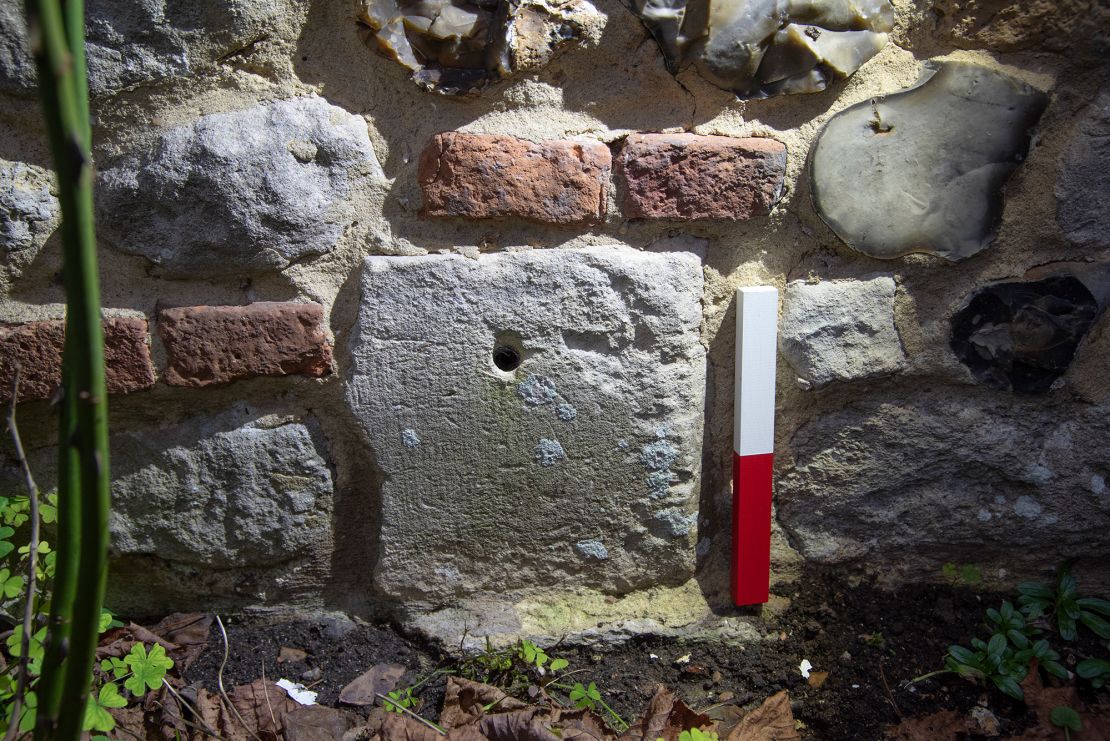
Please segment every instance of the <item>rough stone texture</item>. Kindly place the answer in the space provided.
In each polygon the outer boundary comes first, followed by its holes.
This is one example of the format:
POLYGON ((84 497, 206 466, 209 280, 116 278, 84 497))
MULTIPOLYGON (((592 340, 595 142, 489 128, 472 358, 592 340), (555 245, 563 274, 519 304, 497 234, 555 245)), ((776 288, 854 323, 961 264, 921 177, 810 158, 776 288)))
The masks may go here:
POLYGON ((1107 358, 1110 358, 1110 313, 1103 313, 1101 318, 1090 331, 1078 350, 1067 376, 1070 387, 1083 399, 1091 403, 1100 404, 1110 401, 1110 375, 1107 371, 1107 358))
POLYGON ((820 92, 833 81, 848 77, 883 48, 894 25, 894 10, 889 0, 702 0, 694 3, 683 0, 632 0, 631 4, 660 45, 670 69, 675 72, 691 64, 711 83, 743 97, 759 98, 780 94, 820 92))
MULTIPOLYGON (((275 565, 302 556, 308 547, 330 543, 333 478, 312 420, 273 415, 262 416, 247 408, 156 429, 141 429, 113 434, 110 438, 112 483, 111 549, 114 556, 154 556, 160 560, 217 570, 275 565)), ((30 455, 39 486, 46 490, 56 485, 55 448, 43 448, 30 455)), ((0 496, 9 493, 0 481, 0 496)))
POLYGON ((362 283, 362 307, 352 341, 348 401, 369 440, 383 475, 378 587, 398 598, 437 600, 572 585, 619 591, 689 579, 694 565, 693 520, 699 493, 705 352, 700 340, 702 271, 699 259, 688 253, 653 254, 618 248, 595 248, 584 252, 556 249, 482 255, 477 261, 459 256, 367 258, 362 283), (500 371, 493 363, 494 348, 507 343, 517 347, 525 360, 514 372, 500 371), (577 544, 591 541, 591 553, 608 552, 608 559, 584 559, 577 544), (568 422, 557 415, 560 403, 574 404, 578 414, 568 422), (420 435, 418 449, 403 444, 406 428, 420 435))
POLYGON ((766 138, 737 138, 688 134, 630 134, 618 158, 618 171, 625 179, 623 209, 625 218, 716 219, 739 221, 767 214, 782 193, 787 159, 786 148, 782 143, 766 138))
POLYGON ((1072 276, 1057 276, 1038 281, 999 283, 983 287, 974 293, 952 319, 951 348, 976 378, 992 388, 1028 393, 1045 393, 1067 371, 1077 348, 1099 312, 1098 302, 1082 281, 1072 276))
POLYGON ((823 130, 813 151, 811 171, 815 204, 820 215, 846 244, 872 257, 892 258, 914 252, 935 254, 954 261, 973 255, 993 242, 1002 216, 1004 184, 1028 152, 1033 129, 1049 101, 1045 94, 1006 75, 971 63, 930 63, 923 78, 912 88, 854 105, 832 118, 823 130))
POLYGON ((544 66, 565 46, 572 42, 598 42, 605 18, 587 0, 525 0, 511 3, 489 2, 468 3, 463 0, 361 0, 359 19, 366 43, 411 71, 414 81, 427 90, 452 95, 477 94, 488 84, 527 71, 536 71, 544 66))
POLYGON ((1110 409, 1082 404, 1049 406, 1040 401, 988 393, 964 396, 918 392, 897 401, 863 401, 805 425, 793 439, 794 463, 780 472, 776 489, 779 519, 806 558, 826 563, 866 560, 894 576, 925 577, 946 561, 1001 566, 1017 574, 1039 573, 1076 555, 1095 565, 1109 558, 1110 497, 1092 487, 1092 480, 1110 475, 1105 443, 1110 435, 1110 409))
MULTIPOLYGON (((50 398, 61 383, 61 370, 64 341, 64 321, 58 320, 0 326, 0 402, 10 401, 16 360, 21 364, 19 394, 19 401, 50 398)), ((109 394, 128 393, 149 388, 156 384, 150 353, 147 321, 135 318, 108 318, 103 323, 105 347, 106 381, 109 394)))
POLYGON ((128 432, 113 436, 113 518, 111 526, 113 551, 120 554, 153 554, 164 559, 219 568, 268 565, 290 560, 312 545, 329 539, 332 475, 305 423, 282 419, 261 419, 236 427, 226 418, 218 418, 165 430, 128 432))
POLYGON ((1067 238, 1077 244, 1099 248, 1110 247, 1110 89, 1104 89, 1090 105, 1061 163, 1055 191, 1057 202, 1057 219, 1067 238))
POLYGON ((250 377, 297 375, 321 377, 331 373, 331 349, 324 325, 322 306, 314 303, 259 302, 245 306, 206 306, 166 309, 159 313, 158 332, 167 352, 166 383, 178 386, 201 387, 225 384, 250 377))
POLYGON ((1003 52, 1030 50, 1046 50, 1093 61, 1103 61, 1110 50, 1110 4, 1086 0, 936 0, 933 4, 940 32, 959 48, 978 49, 988 48, 1003 52))
POLYGON ((205 115, 192 124, 169 129, 151 146, 122 156, 102 170, 98 184, 98 210, 101 233, 122 251, 147 257, 171 276, 224 275, 283 268, 299 259, 328 252, 357 215, 350 198, 383 177, 363 119, 314 96, 262 104, 244 110, 205 115))
POLYGON ((480 218, 515 217, 556 224, 574 224, 599 221, 604 216, 612 155, 605 145, 596 141, 548 141, 537 143, 506 136, 471 134, 448 132, 435 135, 421 154, 418 175, 424 199, 423 216, 480 218))
POLYGON ((895 281, 889 277, 878 277, 864 281, 827 281, 814 284, 798 281, 788 284, 784 292, 779 341, 781 351, 797 374, 803 386, 820 386, 833 381, 849 381, 894 373, 905 366, 906 356, 894 320, 895 281))
POLYGON ((57 228, 60 222, 60 206, 57 199, 52 193, 53 173, 38 167, 20 162, 11 162, 0 159, 0 256, 5 257, 12 253, 28 251, 35 254, 57 228))
MULTIPOLYGON (((220 2, 168 3, 164 0, 90 0, 86 4, 86 31, 90 90, 93 95, 115 92, 139 85, 182 76, 198 72, 272 34, 282 15, 290 12, 285 2, 256 2, 252 0, 224 0, 220 2)), ((0 9, 0 89, 31 90, 36 84, 36 70, 28 49, 22 3, 6 1, 0 9)))

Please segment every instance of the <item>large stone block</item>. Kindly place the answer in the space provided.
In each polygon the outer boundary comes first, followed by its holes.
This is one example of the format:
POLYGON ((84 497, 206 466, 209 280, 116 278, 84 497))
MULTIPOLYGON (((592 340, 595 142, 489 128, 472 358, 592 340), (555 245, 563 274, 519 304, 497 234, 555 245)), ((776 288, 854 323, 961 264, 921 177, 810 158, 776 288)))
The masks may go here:
POLYGON ((283 268, 298 259, 329 252, 358 214, 350 199, 357 192, 384 178, 363 119, 317 97, 304 97, 258 105, 248 109, 204 116, 192 124, 169 129, 149 147, 122 156, 102 170, 98 184, 98 213, 102 234, 122 251, 147 257, 171 276, 224 275, 283 268))
POLYGON ((111 528, 113 551, 120 554, 150 554, 166 560, 218 568, 272 565, 293 559, 312 544, 329 541, 333 483, 331 472, 306 422, 285 418, 242 419, 231 413, 162 430, 144 430, 115 434, 112 439, 113 509, 111 528))
POLYGON ((895 281, 889 277, 879 277, 864 281, 829 281, 813 284, 795 280, 787 286, 783 298, 783 313, 780 332, 780 349, 805 386, 820 386, 833 381, 849 381, 890 374, 904 368, 906 357, 894 320, 895 281))
MULTIPOLYGON (((272 35, 285 18, 295 12, 287 3, 252 0, 222 0, 218 2, 168 3, 164 0, 88 0, 86 14, 86 31, 90 89, 93 95, 115 92, 139 85, 179 77, 200 71, 245 48, 272 35)), ((29 53, 22 2, 5 2, 0 7, 0 89, 31 90, 36 84, 36 69, 29 53)))
POLYGON ((236 380, 260 376, 301 375, 320 378, 331 373, 331 347, 325 331, 322 306, 315 303, 256 302, 247 306, 203 306, 166 309, 159 314, 158 331, 167 351, 166 383, 178 386, 201 387, 231 383, 236 380))
POLYGON ((740 221, 767 214, 782 193, 787 159, 786 147, 780 142, 766 138, 736 138, 721 136, 704 136, 685 134, 630 134, 617 162, 625 179, 624 216, 628 218, 713 219, 740 221))
POLYGON ((556 249, 484 255, 477 260, 456 256, 367 258, 362 283, 362 307, 352 340, 348 400, 368 438, 383 481, 378 586, 401 599, 440 600, 494 592, 580 585, 616 592, 662 583, 679 584, 692 575, 704 404, 705 350, 700 341, 702 274, 699 258, 689 253, 646 253, 614 247, 581 251, 556 249))
POLYGON ((1110 558, 1110 542, 1104 536, 1110 526, 1110 496, 1105 483, 1110 474, 1105 445, 1110 436, 1110 407, 1079 404, 1054 404, 993 393, 954 395, 951 391, 917 392, 897 401, 861 401, 803 426, 793 440, 793 464, 781 472, 777 488, 779 519, 806 558, 827 563, 862 561, 888 573, 925 578, 946 561, 1000 565, 1014 576, 1047 571, 1068 557, 1081 556, 1093 564, 1110 558))
POLYGON ((1110 154, 1110 88, 1104 90, 1091 102, 1071 144, 1062 160, 1055 191, 1057 202, 1057 220, 1070 241, 1095 248, 1110 248, 1110 154))

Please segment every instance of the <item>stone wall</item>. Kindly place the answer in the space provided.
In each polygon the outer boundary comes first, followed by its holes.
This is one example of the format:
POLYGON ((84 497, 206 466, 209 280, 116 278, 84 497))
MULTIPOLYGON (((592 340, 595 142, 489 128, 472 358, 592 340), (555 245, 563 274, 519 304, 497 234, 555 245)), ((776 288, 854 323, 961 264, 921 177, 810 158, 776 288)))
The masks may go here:
MULTIPOLYGON (((1088 585, 1109 588, 1110 352, 1110 148, 1109 10, 1097 2, 753 2, 773 25, 727 27, 766 59, 742 74, 712 51, 729 40, 694 46, 647 3, 528 1, 501 12, 456 3, 432 18, 390 3, 212 1, 189 6, 90 0, 88 27, 113 445, 113 607, 142 612, 197 607, 394 613, 433 635, 696 630, 727 601, 735 288, 766 283, 781 288, 773 581, 794 579, 803 560, 877 573, 887 580, 936 579, 947 560, 978 565, 991 583, 1043 575, 1070 556, 1088 585)), ((8 402, 14 360, 23 363, 19 416, 40 480, 51 481, 53 407, 63 337, 57 205, 19 10, 0 7, 0 401, 8 402)), ((8 459, 0 469, 0 493, 18 491, 8 459)), ((746 622, 725 617, 713 630, 744 634, 746 622)))

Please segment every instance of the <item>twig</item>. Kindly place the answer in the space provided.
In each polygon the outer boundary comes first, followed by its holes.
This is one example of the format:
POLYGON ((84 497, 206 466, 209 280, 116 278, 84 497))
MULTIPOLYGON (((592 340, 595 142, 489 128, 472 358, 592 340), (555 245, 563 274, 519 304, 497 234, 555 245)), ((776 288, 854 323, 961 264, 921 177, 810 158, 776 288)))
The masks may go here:
POLYGON ((882 660, 880 659, 879 663, 880 677, 888 699, 899 719, 904 719, 903 715, 894 699, 886 678, 882 660))
POLYGON ((24 609, 19 667, 16 692, 5 741, 13 741, 18 735, 23 702, 29 675, 29 657, 31 636, 33 632, 34 606, 36 591, 36 572, 40 533, 38 489, 27 461, 16 421, 16 412, 21 366, 17 361, 14 367, 11 402, 8 417, 8 425, 12 438, 18 463, 22 472, 30 503, 30 519, 31 527, 28 557, 27 594, 24 609))
MULTIPOLYGON (((194 717, 198 719, 201 730, 219 740, 224 741, 219 735, 206 724, 197 709, 191 706, 179 692, 163 677, 163 684, 169 691, 177 701, 179 705, 190 712, 194 717)), ((178 719, 187 724, 189 722, 179 715, 178 719)))
POLYGON ((446 735, 446 730, 442 727, 422 717, 408 709, 398 704, 386 696, 380 693, 374 694, 387 705, 387 709, 390 707, 395 708, 410 716, 426 726, 436 731, 441 735, 446 735))
MULTIPOLYGON (((224 652, 217 678, 218 688, 221 696, 237 719, 247 732, 257 741, 262 741, 247 725, 236 707, 231 701, 225 689, 223 681, 223 674, 229 655, 229 642, 225 628, 219 615, 216 615, 215 618, 223 639, 224 647, 224 652)), ((263 689, 268 693, 268 686, 263 689)))
POLYGON ((278 724, 275 716, 273 710, 269 695, 268 686, 266 682, 265 667, 265 660, 263 656, 261 660, 261 673, 263 684, 266 687, 265 696, 266 701, 274 728, 275 733, 278 729, 278 724))

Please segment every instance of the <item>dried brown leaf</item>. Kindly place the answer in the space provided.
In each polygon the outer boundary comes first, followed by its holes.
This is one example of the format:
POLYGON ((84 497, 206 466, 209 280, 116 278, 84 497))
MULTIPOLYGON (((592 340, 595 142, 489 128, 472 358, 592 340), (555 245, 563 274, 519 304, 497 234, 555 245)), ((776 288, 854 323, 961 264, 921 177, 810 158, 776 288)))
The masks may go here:
POLYGON ((747 715, 728 735, 727 741, 789 741, 801 738, 796 729, 788 692, 781 691, 763 701, 762 705, 747 715))
POLYGON ((191 666, 207 645, 213 616, 205 613, 175 613, 166 617, 150 629, 150 632, 177 646, 177 651, 168 651, 170 657, 174 659, 178 673, 183 672, 191 666))
POLYGON ((345 711, 318 705, 300 707, 286 714, 283 720, 284 741, 340 741, 346 732, 357 725, 358 718, 345 711))
POLYGON ((897 725, 888 727, 885 733, 886 738, 898 741, 937 741, 941 739, 952 739, 972 733, 979 726, 974 720, 955 710, 944 710, 939 712, 921 716, 906 718, 897 725))
POLYGON ((398 683, 404 675, 407 669, 404 665, 395 663, 384 663, 376 665, 349 683, 341 690, 339 698, 340 702, 350 705, 359 706, 368 706, 376 703, 378 694, 384 695, 395 689, 398 683))
POLYGON ((486 715, 478 721, 478 731, 489 741, 559 741, 560 737, 551 732, 547 726, 550 716, 545 708, 532 707, 527 709, 504 713, 486 715))
MULTIPOLYGON (((384 718, 379 736, 382 741, 441 741, 444 737, 433 729, 408 716, 391 713, 384 718)), ((484 739, 476 738, 475 741, 484 741, 484 739)))
POLYGON ((662 737, 666 741, 674 741, 682 731, 697 728, 704 730, 715 730, 716 726, 709 717, 693 711, 670 690, 660 685, 648 705, 642 718, 634 724, 622 737, 628 739, 642 739, 652 741, 662 737))
POLYGON ((457 677, 452 676, 447 679, 444 703, 439 719, 439 724, 448 729, 468 725, 487 713, 485 707, 490 706, 489 713, 503 713, 527 708, 526 704, 509 696, 498 688, 457 677))

